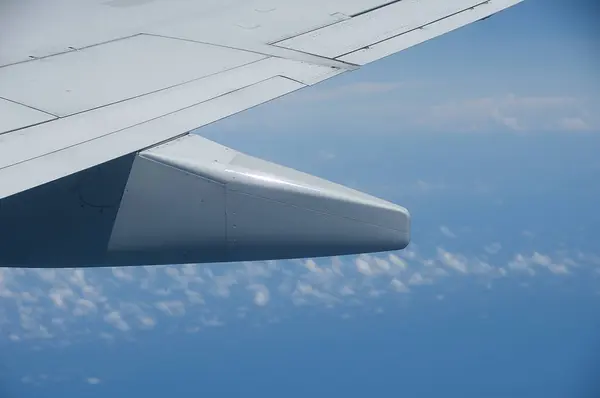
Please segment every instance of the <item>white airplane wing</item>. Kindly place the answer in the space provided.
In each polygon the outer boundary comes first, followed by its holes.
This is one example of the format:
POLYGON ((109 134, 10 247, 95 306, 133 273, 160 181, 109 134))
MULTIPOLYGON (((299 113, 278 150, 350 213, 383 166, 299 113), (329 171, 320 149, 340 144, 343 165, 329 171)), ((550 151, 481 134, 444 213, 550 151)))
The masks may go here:
POLYGON ((194 129, 379 59, 498 12, 522 0, 179 0, 7 0, 0 2, 0 266, 76 266, 125 265, 288 258, 398 249, 409 243, 410 218, 404 208, 299 172, 256 159, 188 133, 194 129))

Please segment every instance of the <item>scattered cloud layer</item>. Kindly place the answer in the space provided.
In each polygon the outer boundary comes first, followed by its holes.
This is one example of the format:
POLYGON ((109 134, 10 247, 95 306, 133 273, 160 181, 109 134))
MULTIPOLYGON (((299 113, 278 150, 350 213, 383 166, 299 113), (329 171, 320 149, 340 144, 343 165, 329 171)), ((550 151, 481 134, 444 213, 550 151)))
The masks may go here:
MULTIPOLYGON (((289 307, 315 306, 325 308, 340 308, 339 315, 348 314, 343 308, 362 306, 376 310, 382 307, 379 300, 384 297, 394 300, 407 295, 420 294, 421 287, 436 285, 436 295, 445 297, 444 287, 461 280, 482 284, 491 289, 499 279, 542 277, 567 278, 579 275, 595 278, 600 282, 600 257, 576 252, 543 253, 535 250, 525 253, 514 253, 500 261, 499 253, 506 254, 500 243, 492 242, 483 247, 480 254, 459 253, 439 246, 432 251, 425 251, 414 245, 403 251, 383 254, 286 261, 251 262, 235 264, 162 266, 120 268, 44 270, 0 269, 0 295, 3 305, 0 309, 0 339, 15 344, 30 340, 41 342, 68 344, 82 339, 111 341, 163 327, 177 325, 179 332, 193 333, 262 315, 270 319, 280 319, 290 315, 289 307)), ((448 226, 442 226, 439 230, 453 242, 457 237, 448 226)), ((96 384, 101 381, 89 376, 87 383, 96 384)))

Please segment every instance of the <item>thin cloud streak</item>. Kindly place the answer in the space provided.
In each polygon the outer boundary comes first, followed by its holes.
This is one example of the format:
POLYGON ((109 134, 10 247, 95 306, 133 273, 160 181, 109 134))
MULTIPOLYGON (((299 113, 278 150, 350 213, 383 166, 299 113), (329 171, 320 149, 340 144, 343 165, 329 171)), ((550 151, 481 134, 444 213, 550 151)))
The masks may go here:
MULTIPOLYGON (((337 126, 340 120, 346 120, 350 117, 354 122, 346 131, 357 133, 365 133, 373 131, 400 133, 405 132, 488 133, 492 132, 529 133, 571 133, 600 132, 600 115, 596 111, 600 106, 598 99, 571 95, 530 93, 520 94, 495 91, 483 96, 471 96, 458 90, 450 91, 446 85, 438 82, 404 81, 368 82, 348 83, 331 87, 327 85, 312 87, 286 97, 279 101, 260 107, 219 123, 219 131, 244 132, 250 129, 268 132, 298 131, 288 126, 295 126, 300 129, 315 128, 314 124, 318 123, 320 129, 337 126)), ((202 129, 201 134, 211 130, 202 129)))

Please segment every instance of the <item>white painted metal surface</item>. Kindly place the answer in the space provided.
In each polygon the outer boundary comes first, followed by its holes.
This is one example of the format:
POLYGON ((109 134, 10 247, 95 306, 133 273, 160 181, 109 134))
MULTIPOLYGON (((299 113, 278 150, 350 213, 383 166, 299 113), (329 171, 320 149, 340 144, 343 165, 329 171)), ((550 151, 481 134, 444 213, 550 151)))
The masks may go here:
MULTIPOLYGON (((203 177, 168 166, 141 156, 135 159, 112 232, 108 248, 111 252, 150 251, 164 251, 183 252, 201 247, 205 250, 215 251, 224 258, 227 240, 225 189, 224 185, 203 177)), ((196 161, 202 161, 200 156, 196 161)))
MULTIPOLYGON (((163 263, 204 260, 277 258, 396 249, 408 242, 409 228, 408 216, 402 208, 358 192, 254 158, 238 155, 219 159, 228 166, 214 175, 215 169, 197 171, 211 157, 224 152, 209 144, 186 140, 177 141, 176 154, 168 144, 151 153, 179 169, 189 167, 193 176, 162 177, 165 182, 175 184, 184 196, 179 208, 195 209, 194 197, 215 193, 213 184, 193 185, 198 177, 222 178, 227 195, 216 208, 199 208, 188 220, 212 223, 217 208, 233 209, 226 223, 225 257, 193 249, 179 250, 183 245, 209 235, 222 233, 222 229, 203 230, 162 219, 151 225, 135 208, 145 195, 130 196, 121 215, 114 237, 115 250, 137 250, 135 257, 104 257, 116 204, 106 213, 96 214, 97 208, 74 208, 81 199, 79 181, 85 175, 100 197, 103 191, 120 197, 136 154, 215 121, 376 60, 488 16, 523 0, 142 0, 6 0, 0 2, 0 200, 11 205, 0 209, 0 265, 14 262, 29 267, 50 255, 52 264, 108 264, 113 260, 124 264, 163 263), (171 253, 149 250, 157 242, 143 231, 162 228, 174 237, 171 253), (54 211, 72 215, 73 229, 55 229, 54 211), (87 239, 75 258, 69 250, 77 230, 88 231, 87 239), (47 245, 30 243, 29 236, 55 230, 47 245), (92 172, 102 169, 119 174, 119 181, 104 180, 92 172), (138 229, 140 240, 124 241, 130 228, 138 229), (27 216, 41 207, 43 217, 36 221, 27 216), (22 225, 13 238, 10 224, 22 225), (2 242, 21 242, 3 249, 2 242), (82 212, 88 215, 82 220, 75 216, 82 212)), ((145 203, 188 219, 168 206, 170 198, 158 195, 154 203, 145 203)), ((140 173, 140 182, 162 174, 147 167, 140 173)), ((98 199, 87 197, 84 206, 98 199)), ((152 189, 150 181, 140 186, 152 189)))
POLYGON ((168 88, 251 63, 266 58, 258 54, 211 45, 146 35, 140 35, 47 58, 40 62, 29 62, 0 68, 0 96, 60 116, 65 116, 104 106, 168 88))
POLYGON ((8 196, 126 154, 164 141, 225 117, 340 73, 339 69, 308 64, 276 58, 270 58, 249 65, 145 96, 54 121, 48 124, 23 130, 16 134, 6 135, 0 145, 0 190, 0 198, 8 196))
POLYGON ((189 135, 142 152, 143 157, 201 176, 208 176, 213 181, 227 185, 228 192, 237 192, 248 195, 263 197, 290 205, 353 219, 368 223, 373 222, 382 227, 397 229, 402 223, 397 218, 389 216, 399 209, 407 210, 398 206, 369 195, 311 175, 244 154, 195 135, 189 135), (378 209, 374 214, 370 209, 378 209), (360 208, 356 208, 356 204, 360 204, 360 208), (391 211, 388 215, 384 210, 391 211))
MULTIPOLYGON (((55 116, 18 104, 17 103, 0 98, 0 135, 10 131, 23 128, 48 121, 56 118, 55 116)), ((0 137, 0 147, 2 144, 2 140, 0 137)))
POLYGON ((495 0, 488 1, 458 0, 451 1, 445 0, 403 0, 351 19, 275 43, 275 45, 330 58, 336 58, 394 37, 416 30, 414 37, 425 36, 426 40, 446 32, 443 28, 435 30, 436 35, 431 37, 432 31, 420 32, 422 27, 460 13, 472 11, 481 6, 485 6, 489 9, 493 8, 490 3, 502 3, 507 7, 517 1, 495 0))
MULTIPOLYGON (((51 153, 69 147, 87 142, 178 111, 205 102, 276 76, 285 76, 296 81, 311 83, 315 80, 322 79, 339 72, 338 70, 277 59, 269 59, 257 63, 158 92, 153 94, 61 119, 43 126, 38 126, 22 131, 21 134, 8 137, 0 147, 0 179, 3 168, 51 153)), ((195 127, 203 126, 203 120, 215 121, 210 115, 205 115, 195 127)), ((165 131, 173 137, 184 132, 165 131)), ((299 83, 298 88, 305 86, 299 83)))
POLYGON ((352 15, 385 4, 386 0, 185 0, 166 1, 162 0, 139 1, 135 0, 4 0, 0 4, 0 65, 26 61, 34 57, 43 57, 141 33, 179 32, 176 27, 181 26, 193 35, 195 40, 201 39, 205 40, 216 37, 240 39, 248 35, 254 40, 272 41, 298 34, 336 21, 345 15, 352 15))
POLYGON ((431 39, 501 11, 506 8, 514 5, 515 0, 493 0, 478 5, 438 21, 393 37, 387 40, 382 41, 339 57, 338 59, 347 62, 355 64, 362 65, 375 61, 431 39))
MULTIPOLYGON (((208 101, 217 101, 223 107, 221 96, 244 88, 280 76, 299 81, 294 89, 309 85, 354 68, 353 64, 369 62, 415 43, 438 35, 520 1, 516 0, 492 0, 482 5, 481 0, 459 0, 451 3, 441 0, 407 0, 387 2, 380 0, 310 0, 300 3, 292 0, 250 1, 195 1, 189 0, 140 2, 128 0, 97 1, 53 0, 10 0, 0 5, 0 60, 26 61, 0 68, 0 97, 64 117, 38 125, 33 113, 12 112, 5 103, 0 109, 0 120, 6 125, 23 127, 31 119, 32 127, 3 135, 0 147, 0 198, 27 189, 93 165, 87 159, 102 163, 128 151, 135 151, 179 135, 230 114, 216 109, 214 114, 200 114, 195 124, 184 121, 187 131, 177 127, 187 108, 198 110, 215 109, 208 101), (130 135, 132 128, 168 116, 167 120, 158 123, 165 129, 159 133, 130 135), (65 161, 55 160, 82 145, 87 149, 65 161), (393 36, 441 17, 440 22, 397 36, 393 36), (450 19, 442 19, 448 14, 463 10, 470 5, 476 8, 450 19), (19 178, 22 169, 35 174, 25 179, 19 178), (267 40, 292 37, 270 46, 267 40), (103 137, 110 137, 111 147, 105 146, 103 137), (352 50, 337 61, 331 58, 352 50), (150 36, 146 33, 167 35, 171 38, 150 36), (25 53, 46 58, 29 59, 25 53), (210 44, 211 40, 234 48, 210 44), (373 46, 368 50, 359 50, 366 45, 373 46)), ((276 78, 285 88, 260 94, 260 100, 247 102, 255 105, 290 91, 290 82, 276 78)), ((237 113, 245 108, 233 107, 237 113)))
POLYGON ((140 153, 134 164, 114 226, 109 245, 110 256, 118 262, 120 258, 143 256, 150 252, 156 260, 168 257, 184 262, 192 258, 196 261, 225 261, 319 256, 402 249, 410 241, 410 217, 406 209, 363 193, 281 166, 246 155, 197 136, 187 136, 140 153))
MULTIPOLYGON (((301 83, 282 77, 274 77, 215 98, 212 100, 199 103, 161 117, 126 128, 79 144, 61 148, 47 154, 0 169, 0 199, 22 191, 66 176, 96 165, 156 144, 187 132, 201 125, 205 125, 304 87, 301 83)), ((1 144, 0 163, 4 160, 4 144, 1 144)), ((68 126, 75 131, 78 126, 68 126)))

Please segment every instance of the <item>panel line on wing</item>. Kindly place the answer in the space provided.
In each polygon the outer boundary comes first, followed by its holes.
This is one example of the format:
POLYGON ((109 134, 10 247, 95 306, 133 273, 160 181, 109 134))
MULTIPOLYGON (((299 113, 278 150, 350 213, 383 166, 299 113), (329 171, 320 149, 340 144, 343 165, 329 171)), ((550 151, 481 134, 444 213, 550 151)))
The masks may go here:
MULTIPOLYGON (((216 96, 209 99, 194 103, 173 111, 127 126, 90 139, 82 141, 54 150, 16 162, 4 166, 0 166, 0 171, 15 166, 49 155, 87 143, 95 141, 120 132, 129 129, 172 115, 177 113, 227 96, 271 80, 275 77, 280 77, 295 83, 299 83, 306 87, 306 84, 297 81, 289 77, 277 75, 235 89, 216 96)), ((167 140, 154 144, 149 147, 140 148, 140 151, 145 150, 156 145, 163 143, 172 139, 176 139, 189 134, 190 130, 171 137, 167 140)), ((62 118, 62 120, 66 120, 69 118, 62 118)))
POLYGON ((23 103, 1 96, 0 95, 0 99, 11 102, 15 104, 20 105, 26 107, 35 111, 41 112, 55 118, 59 118, 60 116, 54 114, 23 103))
MULTIPOLYGON (((15 162, 0 169, 0 199, 63 177, 125 155, 147 149, 176 137, 181 137, 198 128, 269 101, 304 87, 291 80, 274 76, 219 96, 173 112, 138 123, 132 126, 111 131, 106 134, 68 145, 34 156, 23 162, 15 162)), ((70 121, 66 118, 61 121, 70 121)))
POLYGON ((138 35, 134 37, 64 54, 41 61, 0 69, 0 96, 61 116, 67 116, 76 114, 170 88, 247 65, 267 57, 266 56, 228 49, 208 44, 203 44, 145 35, 138 35), (103 80, 103 85, 97 85, 96 80, 103 80), (145 64, 142 68, 138 67, 139 62, 145 64), (64 73, 66 69, 72 73, 64 73))
POLYGON ((27 59, 10 63, 0 65, 0 69, 11 66, 32 62, 66 54, 87 49, 94 47, 111 43, 116 42, 122 40, 128 39, 142 35, 141 33, 134 34, 100 42, 80 47, 67 47, 66 50, 42 56, 31 56, 27 59))
POLYGON ((297 83, 301 84, 306 87, 308 87, 309 86, 305 83, 299 80, 292 78, 291 77, 279 74, 280 75, 276 75, 276 77, 280 77, 294 82, 297 83))
MULTIPOLYGON (((123 99, 115 102, 109 103, 99 106, 70 114, 65 117, 70 117, 93 111, 127 102, 131 100, 134 100, 149 96, 173 89, 192 83, 200 81, 223 73, 225 72, 220 71, 209 75, 204 76, 194 79, 163 88, 153 91, 142 94, 132 97, 123 99)), ((227 71, 231 71, 245 67, 266 60, 264 59, 261 59, 237 66, 227 70, 227 71)), ((230 94, 229 93, 221 94, 223 95, 230 94)), ((218 96, 213 98, 218 98, 218 96)), ((238 90, 234 90, 233 92, 238 90)))
POLYGON ((42 124, 57 119, 57 117, 34 108, 0 97, 0 136, 4 137, 6 135, 13 132, 42 124))
MULTIPOLYGON (((401 36, 409 33, 415 31, 423 29, 430 25, 432 25, 439 22, 471 10, 491 2, 491 0, 486 0, 472 6, 462 9, 453 13, 429 22, 398 34, 377 41, 370 44, 342 54, 335 57, 335 59, 340 58, 364 49, 401 36)), ((396 1, 392 3, 397 3, 396 1)))
POLYGON ((0 131, 0 136, 11 133, 17 132, 21 130, 23 130, 34 127, 51 122, 59 118, 54 118, 56 119, 51 119, 43 121, 38 122, 24 126, 4 131, 0 131))
POLYGON ((401 1, 394 1, 368 12, 363 13, 356 17, 341 21, 310 33, 305 33, 274 43, 275 46, 302 51, 338 60, 345 55, 420 29, 455 16, 462 13, 491 3, 491 0, 457 0, 450 2, 446 0, 430 0, 433 10, 424 10, 425 5, 423 1, 417 0, 403 0, 401 1))
MULTIPOLYGON (((158 34, 144 33, 144 35, 196 43, 220 47, 233 50, 243 51, 255 54, 305 62, 321 66, 325 66, 352 71, 361 67, 359 65, 340 60, 306 52, 300 50, 277 46, 272 43, 265 44, 259 43, 249 44, 246 46, 236 46, 213 42, 196 40, 192 39, 158 34)), ((323 27, 329 26, 334 24, 329 24, 323 27)), ((319 26, 316 30, 323 28, 319 26)), ((304 31, 302 34, 308 33, 304 31)))
POLYGON ((312 28, 298 32, 293 33, 278 37, 278 38, 268 41, 267 44, 272 45, 296 36, 307 34, 329 27, 338 23, 346 21, 352 18, 352 16, 341 13, 330 14, 333 15, 341 15, 344 17, 337 20, 332 21, 319 26, 316 26, 312 28))
POLYGON ((399 35, 365 47, 341 56, 340 59, 362 65, 364 65, 419 44, 431 39, 498 13, 521 2, 523 0, 491 0, 485 4, 481 4, 471 9, 460 12, 443 19, 433 22, 420 29, 415 29, 399 35))
POLYGON ((350 15, 351 18, 353 18, 372 12, 377 10, 391 5, 405 0, 394 0, 385 3, 357 13, 350 15))
MULTIPOLYGON (((171 89, 80 114, 64 118, 36 127, 25 129, 22 133, 11 135, 0 145, 0 169, 65 147, 69 147, 142 122, 186 108, 192 105, 213 99, 217 101, 220 97, 237 89, 277 78, 275 86, 296 86, 296 89, 310 85, 341 73, 342 71, 284 59, 268 58, 263 61, 209 78, 190 83, 171 89), (302 84, 297 83, 290 79, 301 80, 302 84)), ((158 140, 141 145, 137 149, 156 143, 188 131, 182 130, 158 140)), ((202 126, 203 114, 191 129, 202 126)), ((17 126, 40 120, 18 122, 17 126)), ((210 107, 211 111, 218 114, 222 111, 210 107)), ((257 88, 249 92, 257 93, 259 84, 257 88)), ((272 91, 277 91, 278 87, 273 87, 272 91)), ((263 85, 270 88, 273 84, 263 85)))

